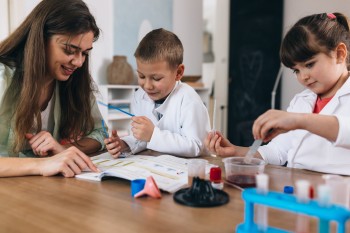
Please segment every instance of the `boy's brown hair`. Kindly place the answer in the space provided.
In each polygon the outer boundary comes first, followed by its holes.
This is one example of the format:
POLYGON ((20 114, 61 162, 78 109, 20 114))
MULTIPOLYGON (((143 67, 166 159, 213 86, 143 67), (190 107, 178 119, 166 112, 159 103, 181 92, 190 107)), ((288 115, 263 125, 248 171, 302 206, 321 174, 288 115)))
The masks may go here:
POLYGON ((152 31, 147 34, 140 42, 134 54, 135 58, 145 62, 166 61, 168 64, 170 69, 177 69, 178 66, 183 63, 183 46, 181 42, 177 36, 173 33, 162 28, 160 28, 152 31))

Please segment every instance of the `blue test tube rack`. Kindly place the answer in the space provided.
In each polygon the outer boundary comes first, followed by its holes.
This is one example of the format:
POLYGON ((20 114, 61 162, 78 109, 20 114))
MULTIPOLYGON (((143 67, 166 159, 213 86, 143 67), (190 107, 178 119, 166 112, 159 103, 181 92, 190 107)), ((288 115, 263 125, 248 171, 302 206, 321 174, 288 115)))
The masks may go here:
MULTIPOLYGON (((316 200, 311 200, 307 203, 300 203, 294 195, 270 191, 266 194, 258 193, 256 188, 247 188, 242 193, 242 197, 245 202, 245 209, 244 222, 238 225, 236 229, 236 233, 249 233, 260 232, 258 229, 258 225, 254 221, 254 204, 264 205, 270 207, 312 216, 318 218, 319 232, 324 233, 329 232, 330 228, 330 221, 334 221, 337 222, 337 233, 346 233, 346 222, 350 217, 350 211, 344 207, 332 204, 328 206, 321 206, 316 200)), ((285 233, 290 232, 285 230, 268 226, 265 232, 270 233, 285 233)))

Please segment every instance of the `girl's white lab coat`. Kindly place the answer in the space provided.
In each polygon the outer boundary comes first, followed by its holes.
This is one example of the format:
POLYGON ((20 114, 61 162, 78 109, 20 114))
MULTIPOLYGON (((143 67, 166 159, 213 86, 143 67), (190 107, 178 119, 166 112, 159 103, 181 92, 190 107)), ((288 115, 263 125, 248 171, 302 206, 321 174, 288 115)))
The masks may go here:
MULTIPOLYGON (((305 130, 296 130, 280 135, 274 139, 267 145, 259 148, 259 151, 265 161, 271 164, 283 165, 288 162, 287 166, 290 167, 307 169, 326 173, 330 173, 346 175, 350 175, 350 77, 348 79, 331 100, 322 110, 319 114, 329 115, 333 115, 337 117, 339 124, 339 132, 335 143, 305 130)), ((309 90, 305 90, 294 97, 287 111, 291 112, 308 113, 312 113, 317 99, 317 95, 309 90)))
POLYGON ((204 146, 204 141, 206 136, 210 129, 210 123, 207 109, 199 96, 192 87, 182 82, 178 81, 170 94, 162 105, 155 109, 155 104, 144 91, 141 87, 135 93, 131 106, 132 112, 137 116, 145 116, 151 120, 155 126, 152 136, 149 142, 142 142, 137 140, 132 135, 121 138, 130 146, 132 153, 136 153, 145 149, 150 149, 163 153, 181 156, 190 157, 198 156, 202 154, 208 154, 204 146), (163 115, 159 121, 157 112, 163 115))

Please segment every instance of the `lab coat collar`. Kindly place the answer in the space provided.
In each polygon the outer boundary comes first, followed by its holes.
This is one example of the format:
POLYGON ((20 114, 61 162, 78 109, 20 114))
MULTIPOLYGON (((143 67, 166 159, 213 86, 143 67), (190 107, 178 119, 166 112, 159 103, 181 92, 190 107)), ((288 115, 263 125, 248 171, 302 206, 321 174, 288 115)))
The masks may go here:
POLYGON ((307 89, 302 92, 295 95, 296 98, 301 98, 304 100, 297 103, 299 104, 298 109, 302 109, 303 112, 312 112, 314 108, 316 102, 317 96, 318 95, 308 89, 307 89), (304 106, 299 106, 302 105, 304 106))
POLYGON ((350 78, 348 78, 344 84, 342 86, 336 93, 329 103, 321 110, 320 114, 333 114, 340 103, 340 100, 343 96, 348 95, 350 94, 350 78))
POLYGON ((350 94, 350 79, 348 76, 348 78, 344 84, 342 86, 337 92, 335 95, 335 97, 339 98, 345 95, 346 95, 350 94))
POLYGON ((157 108, 154 110, 157 112, 163 115, 164 115, 165 112, 169 105, 170 98, 178 87, 180 86, 180 82, 182 81, 177 81, 173 89, 168 96, 162 105, 161 105, 157 108))
MULTIPOLYGON (((180 85, 181 81, 177 81, 174 86, 174 87, 166 99, 163 104, 161 104, 158 108, 154 108, 153 110, 153 114, 158 120, 157 113, 162 114, 163 116, 166 111, 170 97, 178 87, 180 85)), ((141 97, 146 103, 147 104, 152 105, 150 106, 155 106, 155 102, 148 96, 146 92, 145 91, 142 97, 141 97)))
MULTIPOLYGON (((168 101, 169 98, 177 87, 178 87, 181 82, 182 81, 177 81, 174 86, 174 87, 164 102, 161 106, 165 105, 168 101)), ((153 104, 155 103, 147 94, 145 91, 142 97, 142 99, 153 104)))
MULTIPOLYGON (((320 114, 330 114, 334 113, 335 108, 339 105, 340 101, 340 99, 342 96, 350 94, 350 78, 348 78, 346 82, 343 85, 336 93, 330 102, 321 110, 320 114)), ((305 100, 299 104, 303 104, 306 106, 298 106, 300 107, 307 112, 313 112, 314 107, 317 99, 317 94, 308 89, 307 89, 302 92, 297 94, 296 95, 297 98, 302 98, 305 100)))
MULTIPOLYGON (((350 94, 350 78, 348 78, 344 84, 342 86, 336 93, 334 97, 338 98, 344 95, 350 94)), ((296 93, 296 97, 303 97, 309 99, 315 99, 317 98, 317 94, 308 89, 307 89, 302 92, 297 94, 296 93)))

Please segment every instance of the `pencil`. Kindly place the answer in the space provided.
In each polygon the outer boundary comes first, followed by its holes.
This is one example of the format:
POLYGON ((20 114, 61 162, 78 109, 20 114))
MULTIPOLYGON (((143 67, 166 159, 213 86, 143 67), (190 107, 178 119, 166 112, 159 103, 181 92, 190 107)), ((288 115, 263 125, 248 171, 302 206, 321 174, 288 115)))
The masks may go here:
POLYGON ((216 128, 215 130, 216 116, 216 99, 214 99, 213 112, 213 119, 212 126, 212 130, 215 134, 216 128))

